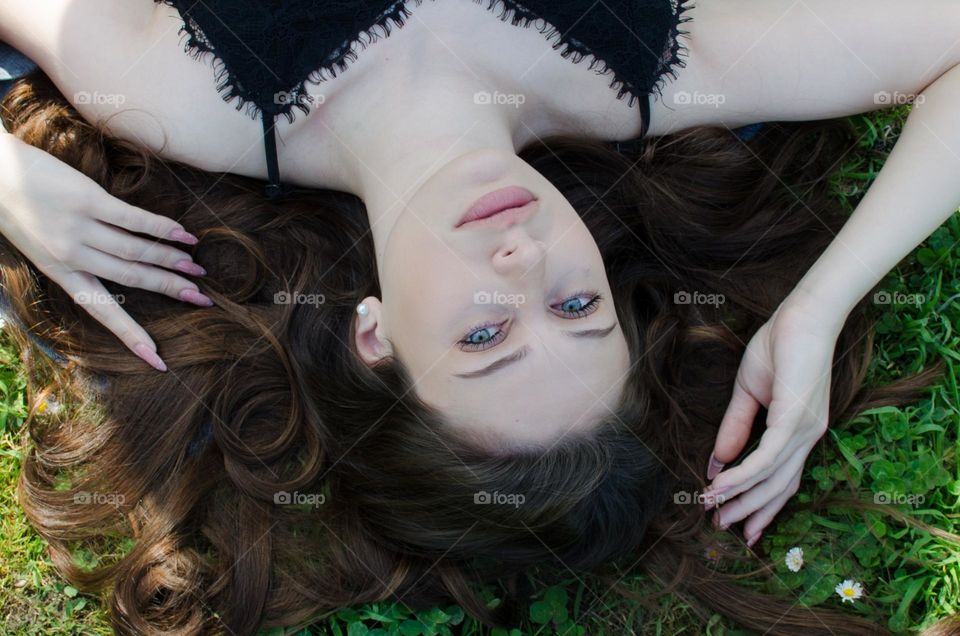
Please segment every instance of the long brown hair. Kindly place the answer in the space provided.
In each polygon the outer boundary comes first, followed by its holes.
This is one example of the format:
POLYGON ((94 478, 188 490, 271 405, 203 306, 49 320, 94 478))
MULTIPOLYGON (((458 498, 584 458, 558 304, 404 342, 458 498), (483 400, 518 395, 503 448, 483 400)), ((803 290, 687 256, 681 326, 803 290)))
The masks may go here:
MULTIPOLYGON (((365 296, 379 292, 364 205, 353 195, 301 189, 279 203, 264 201, 260 182, 230 175, 213 175, 155 157, 84 122, 44 77, 18 82, 2 104, 7 129, 85 173, 119 199, 177 219, 201 238, 193 253, 209 274, 196 282, 217 306, 199 309, 153 293, 107 284, 155 340, 170 372, 159 374, 145 365, 8 245, 2 257, 2 283, 17 319, 71 360, 64 370, 39 355, 22 333, 18 336, 30 363, 31 390, 57 393, 65 407, 55 414, 28 420, 19 501, 65 577, 85 591, 112 584, 111 613, 114 630, 126 634, 229 632, 253 635, 259 627, 302 624, 340 606, 394 598, 419 608, 452 599, 489 624, 510 625, 523 608, 523 573, 534 565, 553 564, 556 571, 603 571, 608 561, 632 557, 670 589, 689 591, 706 606, 767 634, 885 633, 884 629, 856 616, 800 606, 750 590, 701 562, 702 549, 714 534, 699 506, 681 503, 676 494, 704 489, 703 473, 746 341, 775 309, 844 222, 825 183, 851 132, 843 121, 770 125, 749 143, 720 128, 703 128, 648 141, 635 155, 622 155, 603 142, 556 137, 526 148, 520 155, 563 191, 599 243, 633 361, 619 410, 589 433, 566 436, 547 448, 482 450, 453 434, 440 417, 419 401, 401 360, 367 368, 350 348, 353 307, 365 296), (102 537, 136 539, 128 551, 95 569, 82 568, 71 557, 75 542, 103 543, 102 537), (504 581, 508 601, 491 611, 481 599, 479 584, 504 581), (675 294, 697 292, 725 299, 714 306, 675 302, 675 294), (316 299, 313 303, 283 302, 293 294, 316 299)), ((863 387, 873 339, 862 306, 852 313, 838 341, 831 385, 831 421, 844 420, 866 407, 912 400, 939 368, 872 392, 863 387)))

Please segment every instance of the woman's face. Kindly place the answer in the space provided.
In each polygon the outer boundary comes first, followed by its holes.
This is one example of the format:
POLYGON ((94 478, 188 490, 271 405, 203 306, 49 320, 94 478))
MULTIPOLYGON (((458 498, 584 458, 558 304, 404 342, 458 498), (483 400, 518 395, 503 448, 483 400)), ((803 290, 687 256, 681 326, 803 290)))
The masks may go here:
POLYGON ((358 317, 357 346, 368 363, 391 351, 410 371, 418 397, 444 414, 451 424, 483 439, 538 443, 548 441, 578 427, 589 426, 616 408, 629 365, 628 349, 611 300, 611 293, 598 247, 577 213, 554 186, 516 155, 486 149, 460 156, 441 168, 415 192, 388 237, 379 266, 382 300, 366 299, 370 314, 358 317), (488 213, 503 207, 521 205, 532 195, 536 201, 481 219, 464 222, 465 216, 478 200, 495 191, 504 198, 485 198, 479 209, 488 213))

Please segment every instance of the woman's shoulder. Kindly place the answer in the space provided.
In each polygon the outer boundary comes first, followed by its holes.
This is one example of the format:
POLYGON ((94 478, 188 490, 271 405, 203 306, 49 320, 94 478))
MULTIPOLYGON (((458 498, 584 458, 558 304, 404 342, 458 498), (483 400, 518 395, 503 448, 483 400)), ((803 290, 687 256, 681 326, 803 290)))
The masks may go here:
POLYGON ((196 60, 185 54, 180 29, 184 25, 175 8, 148 0, 48 0, 26 4, 16 0, 0 0, 0 38, 34 61, 87 120, 105 127, 110 133, 154 151, 169 159, 183 161, 204 169, 259 175, 263 155, 250 146, 259 139, 259 123, 248 117, 238 117, 233 105, 226 103, 217 92, 211 60, 196 60))
POLYGON ((83 26, 97 21, 109 24, 121 38, 126 32, 133 33, 149 29, 160 12, 159 6, 149 0, 45 0, 41 2, 24 2, 20 0, 0 0, 0 39, 35 59, 34 48, 45 45, 59 32, 66 32, 65 24, 83 26))

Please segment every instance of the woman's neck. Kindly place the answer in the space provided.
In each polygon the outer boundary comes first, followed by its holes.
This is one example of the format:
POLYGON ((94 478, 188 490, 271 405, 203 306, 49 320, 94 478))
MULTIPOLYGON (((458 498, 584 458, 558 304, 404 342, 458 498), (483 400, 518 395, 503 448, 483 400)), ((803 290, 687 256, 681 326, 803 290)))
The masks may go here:
MULTIPOLYGON (((486 95, 492 95, 489 85, 469 75, 451 75, 444 79, 433 71, 429 80, 421 83, 398 82, 376 103, 359 111, 353 125, 341 126, 339 137, 344 147, 350 191, 358 194, 366 204, 375 242, 389 234, 394 222, 412 196, 437 170, 457 157, 477 150, 490 149, 514 153, 541 133, 525 125, 525 109, 486 102, 486 95)), ((417 215, 429 214, 437 210, 414 210, 417 215)))
MULTIPOLYGON (((441 11, 487 11, 478 5, 436 2, 418 6, 401 31, 370 46, 346 72, 350 82, 337 82, 333 92, 326 94, 321 115, 331 145, 322 149, 338 159, 331 176, 331 187, 358 195, 365 202, 378 252, 411 195, 442 166, 459 156, 484 148, 514 152, 540 137, 577 130, 549 101, 550 87, 539 86, 542 78, 518 60, 537 59, 546 43, 534 29, 521 29, 479 13, 471 23, 474 33, 459 32, 466 20, 443 15, 441 11)), ((437 210, 418 210, 416 214, 429 214, 437 210)))

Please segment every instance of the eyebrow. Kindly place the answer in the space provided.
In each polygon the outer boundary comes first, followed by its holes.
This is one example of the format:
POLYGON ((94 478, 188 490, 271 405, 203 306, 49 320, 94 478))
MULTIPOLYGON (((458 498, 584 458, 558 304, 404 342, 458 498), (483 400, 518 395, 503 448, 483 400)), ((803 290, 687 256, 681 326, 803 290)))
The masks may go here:
MULTIPOLYGON (((529 346, 524 346, 514 352, 495 361, 489 365, 479 370, 455 374, 455 377, 470 379, 487 376, 524 358, 529 352, 529 346)), ((574 331, 563 331, 562 333, 570 337, 579 338, 590 338, 597 339, 607 337, 616 327, 616 322, 608 327, 600 329, 593 329, 574 331)))
POLYGON ((616 322, 608 327, 600 329, 592 329, 576 331, 563 331, 562 333, 565 335, 576 338, 597 338, 595 339, 603 338, 610 334, 616 327, 616 322))

